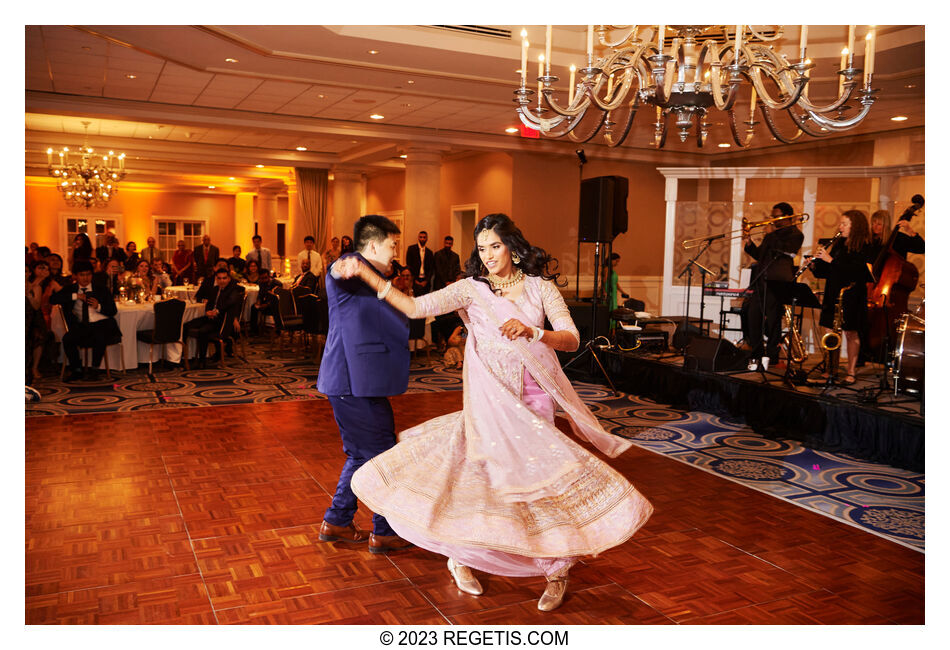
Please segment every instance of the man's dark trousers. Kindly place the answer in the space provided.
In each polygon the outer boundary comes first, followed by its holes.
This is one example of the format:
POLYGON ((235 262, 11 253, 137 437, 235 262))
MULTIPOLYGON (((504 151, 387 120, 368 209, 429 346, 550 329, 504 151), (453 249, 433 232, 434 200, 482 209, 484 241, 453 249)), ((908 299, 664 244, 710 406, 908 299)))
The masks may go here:
MULTIPOLYGON (((393 411, 387 397, 328 396, 340 433, 346 458, 333 499, 324 516, 325 521, 336 526, 349 526, 357 509, 357 499, 350 486, 351 476, 367 461, 394 446, 396 442, 393 411)), ((396 535, 382 514, 373 514, 373 532, 377 535, 396 535)))

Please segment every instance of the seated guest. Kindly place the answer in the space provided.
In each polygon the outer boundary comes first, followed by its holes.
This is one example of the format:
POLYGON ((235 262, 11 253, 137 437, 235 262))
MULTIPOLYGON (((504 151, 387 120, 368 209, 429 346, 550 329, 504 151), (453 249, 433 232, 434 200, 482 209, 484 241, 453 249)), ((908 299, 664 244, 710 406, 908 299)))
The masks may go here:
POLYGON ((111 294, 105 286, 92 283, 92 268, 90 263, 81 261, 76 264, 76 282, 68 284, 51 296, 51 303, 62 305, 69 331, 61 338, 71 371, 66 381, 73 381, 82 378, 83 372, 79 349, 80 345, 84 347, 92 347, 92 366, 89 371, 89 378, 94 379, 98 377, 98 368, 104 355, 107 339, 122 336, 114 317, 117 312, 115 304, 111 294))
POLYGON ((153 293, 158 294, 162 294, 164 289, 172 285, 172 281, 169 275, 165 270, 163 261, 159 258, 155 258, 152 263, 151 271, 153 279, 153 293))
POLYGON ((186 248, 184 240, 177 241, 177 248, 172 258, 171 271, 173 282, 177 285, 185 284, 186 282, 190 282, 194 279, 195 267, 193 252, 186 248))
POLYGON ((241 256, 241 247, 237 245, 232 247, 232 256, 227 259, 228 266, 243 275, 246 262, 241 256))
POLYGON ((27 294, 35 308, 41 311, 46 325, 50 327, 51 313, 51 306, 50 299, 54 290, 59 290, 63 286, 53 282, 48 263, 41 260, 33 263, 29 266, 29 273, 27 279, 27 294))
POLYGON ((259 274, 258 281, 259 290, 256 302, 251 308, 250 321, 251 335, 259 335, 259 321, 265 316, 269 315, 273 317, 276 331, 280 332, 280 323, 278 309, 278 299, 273 290, 282 286, 279 281, 271 278, 267 270, 262 269, 259 274))
POLYGON ((133 272, 127 279, 126 284, 131 295, 141 288, 146 296, 155 294, 155 279, 151 271, 151 267, 147 261, 140 259, 133 272))
POLYGON ((129 271, 135 271, 138 265, 140 258, 137 252, 137 244, 133 241, 129 241, 126 245, 126 259, 124 263, 125 269, 129 271))
POLYGON ((105 270, 98 273, 94 273, 93 282, 97 284, 104 284, 109 290, 114 299, 119 296, 120 292, 119 290, 122 285, 127 279, 127 272, 122 271, 122 266, 118 259, 109 259, 106 264, 105 270))
POLYGON ((310 293, 315 294, 317 290, 318 280, 317 276, 312 273, 310 269, 310 264, 305 258, 301 263, 301 273, 296 276, 293 281, 292 290, 301 287, 309 289, 310 293))
POLYGON ((412 274, 408 267, 401 267, 398 271, 398 273, 392 282, 394 287, 410 296, 412 295, 412 274))
POLYGON ((259 280, 260 268, 259 264, 254 260, 249 260, 246 262, 244 275, 247 282, 256 284, 259 280))
POLYGON ((460 369, 463 367, 464 355, 464 349, 466 340, 467 332, 464 325, 459 325, 454 329, 447 342, 447 347, 443 359, 444 364, 449 367, 453 366, 460 369))
MULTIPOLYGON (((435 318, 431 325, 431 329, 433 340, 440 351, 445 351, 448 345, 452 345, 450 339, 453 333, 464 324, 457 312, 451 312, 434 317, 435 318)), ((449 284, 462 278, 461 273, 458 273, 453 281, 449 284)), ((411 282, 411 272, 409 278, 411 282)))
POLYGON ((40 246, 37 251, 37 260, 45 260, 50 256, 51 252, 50 248, 46 246, 40 246))
POLYGON ((197 302, 202 302, 209 299, 212 291, 216 285, 215 273, 220 269, 227 270, 227 261, 219 258, 215 264, 212 273, 201 281, 199 288, 195 294, 194 300, 197 302))
POLYGON ((72 282, 72 278, 71 274, 64 273, 64 265, 62 257, 59 254, 51 253, 46 258, 47 263, 49 264, 50 274, 53 280, 57 281, 62 285, 72 282))
POLYGON ((106 238, 106 243, 96 249, 96 257, 105 264, 112 259, 117 260, 120 264, 125 262, 127 258, 125 251, 120 247, 118 239, 115 235, 110 233, 106 238))
POLYGON ((40 259, 38 255, 39 246, 37 242, 31 242, 27 248, 26 253, 26 264, 32 264, 40 259))
MULTIPOLYGON (((216 340, 221 336, 230 336, 233 332, 233 323, 243 302, 243 292, 231 278, 226 266, 218 266, 213 274, 214 284, 205 303, 205 315, 187 322, 184 327, 185 336, 195 338, 197 343, 197 358, 200 368, 206 368, 206 357, 208 345, 211 340, 216 340)), ((220 358, 220 349, 213 358, 213 362, 220 358)), ((225 259, 220 261, 226 264, 225 259)))
POLYGON ((151 236, 147 238, 147 247, 142 250, 138 256, 142 259, 148 261, 151 265, 156 259, 164 261, 163 255, 160 249, 157 248, 155 238, 151 236))

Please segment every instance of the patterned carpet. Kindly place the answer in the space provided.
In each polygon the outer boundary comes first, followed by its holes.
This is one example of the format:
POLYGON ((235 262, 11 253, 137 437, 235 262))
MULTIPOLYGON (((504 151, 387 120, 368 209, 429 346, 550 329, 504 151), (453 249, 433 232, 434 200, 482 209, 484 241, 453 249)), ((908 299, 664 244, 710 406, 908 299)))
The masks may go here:
MULTIPOLYGON (((793 441, 768 439, 756 434, 740 420, 674 409, 622 392, 618 398, 600 384, 576 383, 577 391, 609 431, 632 440, 638 446, 686 463, 726 479, 822 513, 916 550, 924 550, 924 475, 840 455, 812 450, 793 441)), ((326 399, 314 389, 318 366, 294 351, 268 353, 266 342, 247 346, 247 357, 226 359, 226 368, 185 370, 177 367, 148 374, 146 367, 125 373, 114 373, 112 381, 61 383, 57 377, 40 379, 34 386, 41 394, 40 401, 25 404, 27 417, 165 408, 186 408, 244 403, 326 399)), ((413 358, 408 392, 434 392, 461 389, 461 370, 444 367, 434 354, 430 363, 424 355, 413 358)))

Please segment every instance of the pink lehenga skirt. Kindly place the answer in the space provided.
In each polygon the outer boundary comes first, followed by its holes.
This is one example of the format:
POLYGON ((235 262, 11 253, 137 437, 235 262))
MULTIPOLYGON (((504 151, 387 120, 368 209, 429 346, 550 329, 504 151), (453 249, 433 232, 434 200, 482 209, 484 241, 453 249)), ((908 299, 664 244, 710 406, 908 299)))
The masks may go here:
POLYGON ((554 401, 525 370, 521 398, 488 382, 471 380, 485 370, 476 355, 466 355, 464 410, 441 416, 399 433, 399 444, 365 464, 352 478, 353 491, 373 511, 384 515, 398 535, 420 547, 451 558, 474 569, 503 576, 554 576, 566 570, 581 556, 594 555, 628 540, 652 513, 652 506, 624 477, 554 427, 554 401))

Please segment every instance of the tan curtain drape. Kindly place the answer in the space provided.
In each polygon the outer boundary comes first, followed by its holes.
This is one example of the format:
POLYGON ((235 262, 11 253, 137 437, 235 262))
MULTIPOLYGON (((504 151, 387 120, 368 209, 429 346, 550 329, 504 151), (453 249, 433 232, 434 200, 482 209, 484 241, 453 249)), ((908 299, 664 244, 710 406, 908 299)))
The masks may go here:
POLYGON ((299 198, 302 211, 302 221, 304 228, 304 236, 311 233, 315 239, 317 252, 324 252, 327 244, 327 238, 329 227, 329 218, 327 213, 328 201, 328 170, 311 168, 295 168, 295 174, 299 198))

